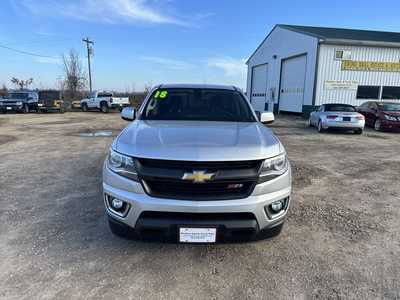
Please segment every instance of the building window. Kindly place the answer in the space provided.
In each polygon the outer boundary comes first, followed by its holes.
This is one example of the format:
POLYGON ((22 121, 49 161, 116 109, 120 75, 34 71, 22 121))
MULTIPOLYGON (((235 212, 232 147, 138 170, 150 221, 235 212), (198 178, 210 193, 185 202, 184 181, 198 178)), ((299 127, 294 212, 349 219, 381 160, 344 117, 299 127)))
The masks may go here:
POLYGON ((382 92, 382 99, 400 99, 400 87, 398 87, 384 86, 382 92))
POLYGON ((358 86, 357 93, 357 99, 379 99, 380 90, 380 86, 358 86))
POLYGON ((347 50, 336 50, 335 53, 335 59, 338 60, 351 60, 351 51, 347 50))

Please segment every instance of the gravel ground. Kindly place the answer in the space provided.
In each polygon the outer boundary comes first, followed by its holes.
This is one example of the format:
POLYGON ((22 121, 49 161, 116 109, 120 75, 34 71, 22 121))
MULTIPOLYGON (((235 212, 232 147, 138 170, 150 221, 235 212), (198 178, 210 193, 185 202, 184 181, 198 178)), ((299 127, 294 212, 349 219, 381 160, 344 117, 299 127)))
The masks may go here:
POLYGON ((283 231, 277 238, 253 243, 200 246, 140 242, 120 239, 111 234, 106 222, 101 195, 101 171, 102 163, 112 139, 127 124, 116 114, 82 113, 60 114, 0 115, 0 299, 79 299, 83 298, 108 299, 186 298, 191 299, 243 299, 248 298, 293 299, 400 299, 400 152, 400 134, 375 132, 368 129, 363 136, 339 133, 318 134, 315 129, 305 128, 304 121, 293 117, 282 117, 271 126, 286 146, 294 172, 294 189, 292 205, 283 231), (101 129, 112 136, 94 136, 101 129))

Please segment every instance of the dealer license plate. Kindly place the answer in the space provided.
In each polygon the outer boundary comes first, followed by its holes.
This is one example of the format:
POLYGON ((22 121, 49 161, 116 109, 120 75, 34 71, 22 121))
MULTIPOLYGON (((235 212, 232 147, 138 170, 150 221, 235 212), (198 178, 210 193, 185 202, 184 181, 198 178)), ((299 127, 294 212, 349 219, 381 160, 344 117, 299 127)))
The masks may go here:
POLYGON ((183 243, 215 243, 216 241, 216 228, 194 228, 183 227, 179 228, 179 241, 183 243))

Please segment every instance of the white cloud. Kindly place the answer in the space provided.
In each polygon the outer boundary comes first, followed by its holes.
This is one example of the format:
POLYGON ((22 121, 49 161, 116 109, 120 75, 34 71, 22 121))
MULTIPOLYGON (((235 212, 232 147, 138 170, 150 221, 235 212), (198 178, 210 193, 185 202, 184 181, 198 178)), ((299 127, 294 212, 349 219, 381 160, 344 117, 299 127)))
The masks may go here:
POLYGON ((213 67, 218 68, 223 70, 226 76, 245 76, 246 72, 246 68, 245 59, 238 59, 227 56, 226 57, 222 57, 210 58, 207 60, 207 64, 209 67, 213 67))
POLYGON ((141 59, 147 61, 158 64, 162 65, 170 69, 179 70, 186 70, 194 68, 195 66, 191 64, 184 61, 166 58, 162 57, 148 56, 142 56, 141 59))
POLYGON ((39 0, 21 0, 17 2, 13 0, 16 7, 21 6, 26 9, 32 14, 50 16, 61 16, 94 22, 119 23, 154 23, 159 24, 164 23, 174 24, 182 26, 190 26, 185 19, 167 13, 165 9, 158 9, 148 1, 144 0, 39 0))

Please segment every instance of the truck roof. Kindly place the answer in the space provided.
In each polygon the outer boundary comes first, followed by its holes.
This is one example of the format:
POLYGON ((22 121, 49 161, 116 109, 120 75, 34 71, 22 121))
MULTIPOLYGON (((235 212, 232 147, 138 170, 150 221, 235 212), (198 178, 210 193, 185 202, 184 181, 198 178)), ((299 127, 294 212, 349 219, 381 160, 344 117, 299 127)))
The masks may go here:
POLYGON ((214 89, 233 90, 237 90, 238 88, 228 85, 224 85, 206 84, 162 84, 157 88, 185 88, 204 89, 214 89))

